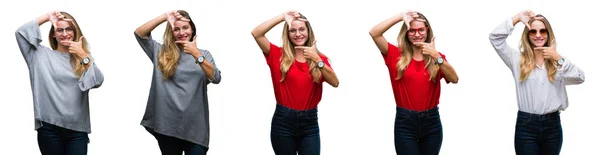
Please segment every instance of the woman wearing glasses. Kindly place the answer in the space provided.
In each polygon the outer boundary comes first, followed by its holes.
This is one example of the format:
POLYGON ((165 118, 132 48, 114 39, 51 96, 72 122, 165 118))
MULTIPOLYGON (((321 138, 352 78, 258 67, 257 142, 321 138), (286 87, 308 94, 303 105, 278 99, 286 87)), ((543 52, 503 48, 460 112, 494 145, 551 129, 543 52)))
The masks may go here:
POLYGON ((443 77, 448 82, 458 83, 458 77, 452 66, 446 61, 445 56, 436 50, 435 45, 433 32, 429 22, 423 14, 412 11, 408 11, 403 13, 396 15, 380 23, 370 30, 370 34, 376 45, 380 51, 388 68, 391 82, 396 103, 396 114, 394 132, 396 154, 425 155, 438 154, 440 150, 442 142, 442 126, 437 106, 439 102, 441 86, 440 82, 443 77), (395 24, 404 21, 397 39, 398 46, 391 44, 383 37, 383 33, 395 24))
POLYGON ((585 78, 583 71, 570 61, 556 52, 555 37, 548 19, 541 15, 536 15, 531 11, 527 10, 519 13, 501 23, 498 27, 491 32, 489 38, 492 45, 505 64, 509 67, 515 81, 519 111, 518 111, 514 142, 516 154, 531 154, 558 155, 562 145, 562 129, 560 121, 559 111, 567 109, 568 103, 565 85, 569 85, 580 84, 584 82, 585 78), (519 49, 515 49, 509 46, 506 41, 507 37, 512 33, 515 25, 520 22, 526 26, 522 33, 520 47, 519 49))
POLYGON ((18 45, 29 69, 34 107, 35 127, 38 133, 37 137, 39 149, 43 155, 87 155, 88 135, 91 131, 88 93, 90 89, 99 87, 103 82, 103 75, 94 62, 88 49, 88 45, 76 20, 69 14, 65 12, 52 11, 24 24, 15 32, 18 45), (51 48, 41 45, 41 38, 39 26, 49 21, 52 23, 49 33, 49 41, 51 48))
POLYGON ((273 149, 276 155, 316 155, 320 154, 320 138, 317 111, 317 106, 321 100, 323 85, 324 81, 336 88, 339 84, 337 77, 330 65, 327 57, 316 48, 315 41, 315 36, 310 23, 305 16, 295 11, 288 11, 264 22, 253 29, 252 34, 261 50, 271 71, 271 76, 277 103, 271 126, 271 141, 273 149), (284 22, 282 38, 283 43, 282 47, 275 45, 268 40, 265 35, 267 32, 281 22, 284 22))

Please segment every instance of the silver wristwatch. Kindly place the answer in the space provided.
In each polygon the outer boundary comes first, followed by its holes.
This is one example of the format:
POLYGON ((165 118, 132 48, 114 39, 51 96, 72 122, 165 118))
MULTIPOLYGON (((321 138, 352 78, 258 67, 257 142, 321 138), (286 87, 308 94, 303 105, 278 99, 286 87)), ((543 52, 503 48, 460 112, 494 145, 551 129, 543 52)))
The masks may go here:
POLYGON ((324 63, 323 61, 321 61, 317 62, 318 69, 319 68, 323 68, 325 64, 324 63))
POLYGON ((90 58, 88 57, 84 57, 86 58, 83 58, 81 62, 80 63, 80 64, 85 65, 89 64, 90 60, 90 58))
POLYGON ((198 64, 202 64, 204 62, 205 58, 204 56, 201 56, 197 58, 196 63, 198 64))
POLYGON ((437 64, 438 65, 443 63, 444 61, 445 60, 441 57, 438 57, 435 62, 435 64, 437 64))
POLYGON ((557 63, 558 63, 559 66, 562 66, 564 63, 564 58, 560 57, 562 58, 558 59, 557 63))

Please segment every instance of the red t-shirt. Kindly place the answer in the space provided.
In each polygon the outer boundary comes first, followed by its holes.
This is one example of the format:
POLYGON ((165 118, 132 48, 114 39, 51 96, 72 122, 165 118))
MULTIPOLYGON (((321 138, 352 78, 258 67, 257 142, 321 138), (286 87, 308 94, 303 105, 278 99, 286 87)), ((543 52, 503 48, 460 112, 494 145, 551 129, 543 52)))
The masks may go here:
MULTIPOLYGON (((281 69, 280 69, 282 53, 283 52, 282 48, 271 43, 269 53, 265 57, 270 69, 274 90, 275 96, 277 103, 286 107, 296 110, 306 110, 315 109, 320 101, 322 96, 322 85, 324 81, 323 75, 319 81, 320 82, 313 82, 313 77, 309 70, 308 62, 301 63, 303 62, 294 61, 289 70, 284 81, 280 81, 282 77, 281 69)), ((319 55, 327 66, 330 66, 327 57, 323 55, 319 55)))
MULTIPOLYGON (((388 50, 387 55, 382 55, 388 68, 394 95, 397 106, 403 108, 416 111, 423 111, 431 109, 437 106, 439 102, 441 86, 440 82, 441 78, 445 78, 441 70, 438 71, 435 82, 429 80, 430 75, 428 71, 425 67, 425 60, 417 61, 412 59, 410 63, 405 70, 402 77, 398 80, 395 80, 398 75, 398 71, 396 66, 401 57, 401 53, 397 46, 388 43, 388 50)), ((445 55, 440 53, 440 54, 445 61, 445 55)), ((450 82, 446 78, 446 83, 450 82)))

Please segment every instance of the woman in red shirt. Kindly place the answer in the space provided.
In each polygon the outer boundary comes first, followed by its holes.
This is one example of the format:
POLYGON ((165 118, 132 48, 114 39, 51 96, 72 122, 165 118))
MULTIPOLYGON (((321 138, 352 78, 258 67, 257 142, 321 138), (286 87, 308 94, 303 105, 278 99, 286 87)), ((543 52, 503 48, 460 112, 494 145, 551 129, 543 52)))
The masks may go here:
POLYGON ((419 154, 423 155, 438 154, 440 150, 442 141, 442 126, 437 106, 439 101, 441 86, 440 82, 442 77, 448 82, 458 83, 458 76, 450 64, 446 61, 445 56, 436 50, 435 45, 433 32, 429 22, 423 14, 412 11, 408 11, 390 18, 378 24, 370 30, 370 34, 381 53, 388 68, 397 108, 394 131, 395 135, 395 146, 397 154, 419 154), (383 37, 383 33, 395 24, 404 21, 399 34, 397 38, 398 46, 391 44, 383 37))
POLYGON ((320 140, 318 123, 317 118, 317 105, 321 99, 322 93, 322 83, 325 81, 335 88, 340 83, 330 65, 327 57, 318 51, 312 27, 306 17, 295 11, 288 11, 257 26, 252 32, 252 34, 263 53, 270 70, 277 104, 271 127, 271 141, 275 154, 280 155, 294 155, 297 153, 300 155, 313 155, 320 154, 320 140), (279 47, 271 43, 265 36, 268 31, 285 20, 282 37, 283 47, 279 47))

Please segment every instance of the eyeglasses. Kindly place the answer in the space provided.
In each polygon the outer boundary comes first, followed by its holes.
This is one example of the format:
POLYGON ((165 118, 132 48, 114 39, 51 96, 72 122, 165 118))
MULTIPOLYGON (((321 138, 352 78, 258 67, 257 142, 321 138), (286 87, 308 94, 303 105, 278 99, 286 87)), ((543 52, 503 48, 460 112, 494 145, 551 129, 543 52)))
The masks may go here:
POLYGON ((528 31, 529 35, 530 36, 534 36, 538 33, 541 33, 539 34, 543 36, 548 34, 546 33, 548 32, 547 29, 541 29, 537 30, 535 29, 531 29, 528 31))
POLYGON ((419 28, 412 28, 407 31, 407 34, 410 36, 416 35, 417 31, 420 35, 423 35, 427 33, 428 29, 428 27, 423 27, 419 28))
POLYGON ((75 30, 71 27, 68 27, 64 28, 58 28, 54 31, 57 31, 55 32, 61 34, 65 32, 68 33, 73 33, 74 31, 75 30))

